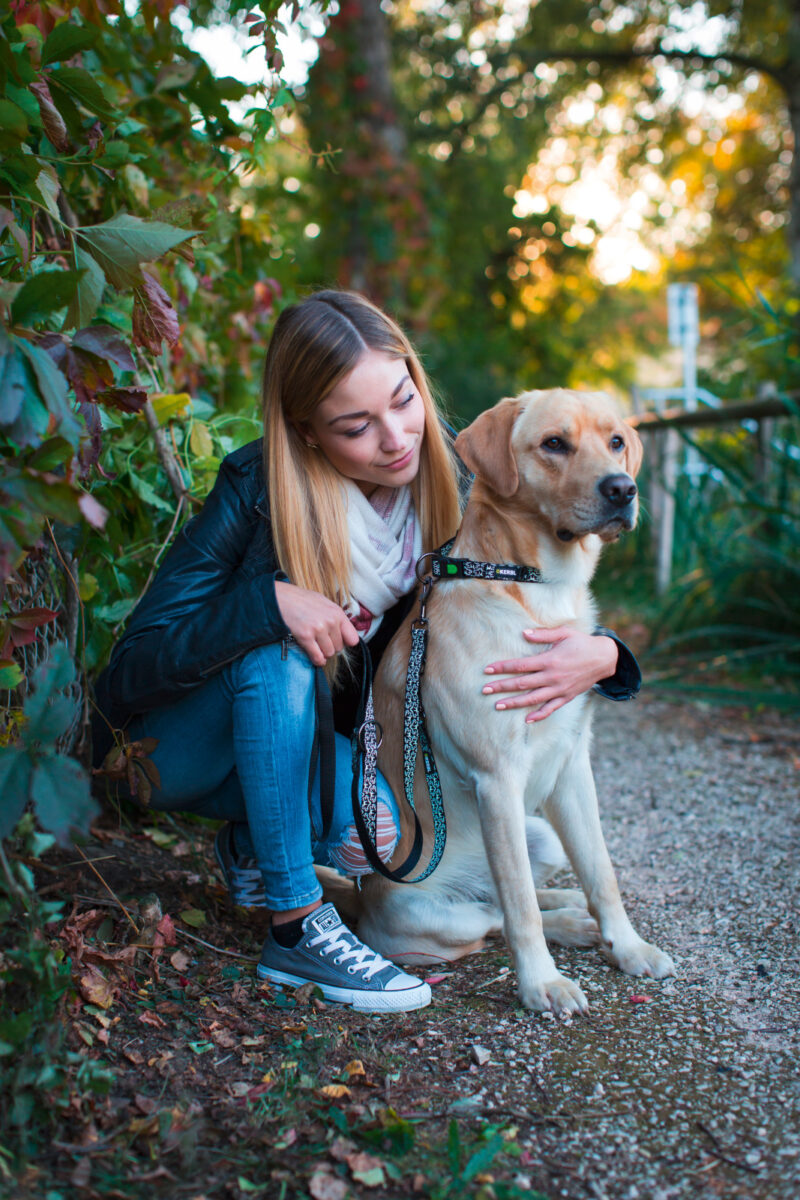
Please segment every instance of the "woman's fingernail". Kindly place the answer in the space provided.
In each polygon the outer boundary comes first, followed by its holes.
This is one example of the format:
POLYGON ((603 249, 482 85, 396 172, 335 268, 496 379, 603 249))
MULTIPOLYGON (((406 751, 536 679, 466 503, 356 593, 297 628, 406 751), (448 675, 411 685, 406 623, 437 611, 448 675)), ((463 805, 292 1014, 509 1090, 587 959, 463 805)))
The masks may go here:
POLYGON ((489 685, 486 685, 482 690, 484 694, 491 694, 493 691, 493 687, 489 685))
POLYGON ((504 702, 498 702, 496 705, 496 710, 505 710, 507 706, 504 702))
POLYGON ((491 666, 487 666, 485 669, 485 673, 489 674, 493 674, 495 673, 495 669, 491 666))

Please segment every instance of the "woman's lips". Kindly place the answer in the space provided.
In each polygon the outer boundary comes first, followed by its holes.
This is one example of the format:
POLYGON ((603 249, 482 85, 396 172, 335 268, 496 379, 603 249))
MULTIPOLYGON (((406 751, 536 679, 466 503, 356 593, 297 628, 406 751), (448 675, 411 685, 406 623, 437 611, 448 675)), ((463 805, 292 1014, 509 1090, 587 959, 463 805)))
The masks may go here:
POLYGON ((412 446, 406 454, 390 463, 384 465, 382 469, 396 471, 401 470, 407 466, 412 460, 415 452, 416 446, 412 446))

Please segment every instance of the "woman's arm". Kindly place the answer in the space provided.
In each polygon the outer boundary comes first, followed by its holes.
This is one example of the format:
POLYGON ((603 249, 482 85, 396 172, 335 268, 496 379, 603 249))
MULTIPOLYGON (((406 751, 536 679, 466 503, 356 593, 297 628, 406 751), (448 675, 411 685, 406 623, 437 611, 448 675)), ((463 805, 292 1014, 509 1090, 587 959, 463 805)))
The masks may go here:
POLYGON ((283 576, 270 552, 266 552, 259 572, 237 583, 235 575, 263 518, 223 468, 200 513, 183 527, 144 598, 138 605, 121 640, 117 643, 102 682, 112 703, 130 711, 145 711, 175 700, 226 664, 257 646, 281 639, 289 632, 276 600, 275 585, 283 576))
POLYGON ((602 628, 590 635, 566 626, 553 629, 525 630, 523 636, 533 644, 550 644, 551 648, 537 655, 491 663, 485 668, 486 674, 506 676, 491 681, 483 688, 484 694, 502 694, 503 698, 495 704, 498 709, 531 708, 526 720, 530 723, 542 720, 582 693, 592 688, 609 699, 626 700, 637 694, 641 684, 641 674, 633 654, 615 635, 602 628))

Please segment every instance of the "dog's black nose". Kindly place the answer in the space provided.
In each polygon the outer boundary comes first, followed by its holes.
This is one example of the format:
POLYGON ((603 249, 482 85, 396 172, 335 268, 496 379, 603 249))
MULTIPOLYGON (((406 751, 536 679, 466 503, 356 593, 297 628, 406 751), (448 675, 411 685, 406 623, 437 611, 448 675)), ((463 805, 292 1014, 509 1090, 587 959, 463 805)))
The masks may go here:
POLYGON ((621 473, 607 476, 599 482, 598 489, 603 497, 615 507, 622 508, 631 503, 637 494, 637 486, 629 475, 621 473))

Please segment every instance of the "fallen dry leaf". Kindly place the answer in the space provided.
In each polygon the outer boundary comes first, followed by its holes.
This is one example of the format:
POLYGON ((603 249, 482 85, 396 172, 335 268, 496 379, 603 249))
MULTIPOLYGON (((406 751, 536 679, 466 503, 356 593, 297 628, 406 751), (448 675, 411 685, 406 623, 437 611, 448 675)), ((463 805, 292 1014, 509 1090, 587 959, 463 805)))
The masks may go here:
POLYGON ((331 1099, 340 1099, 351 1095, 350 1089, 346 1085, 340 1084, 330 1084, 324 1086, 319 1089, 321 1094, 331 1099))
POLYGON ((150 1010, 145 1010, 138 1015, 138 1022, 157 1028, 167 1028, 166 1023, 157 1013, 150 1010))
POLYGON ((190 957, 182 950, 176 950, 170 957, 170 962, 176 971, 182 974, 187 970, 190 965, 191 961, 190 957))
POLYGON ((111 1007, 118 992, 118 987, 107 978, 95 964, 87 963, 82 966, 80 974, 77 978, 77 984, 82 995, 86 1001, 102 1009, 107 1009, 111 1007))
POLYGON ((348 1156, 356 1152, 356 1146, 354 1142, 347 1138, 339 1136, 334 1139, 329 1149, 329 1153, 331 1157, 340 1162, 345 1162, 348 1156))
POLYGON ((360 1060, 353 1060, 345 1066, 344 1071, 349 1077, 366 1074, 363 1062, 360 1060))
POLYGON ((314 1200, 344 1200, 348 1190, 348 1186, 345 1180, 322 1170, 318 1170, 310 1178, 308 1188, 310 1194, 314 1200))
POLYGON ((385 1185, 385 1176, 382 1162, 376 1157, 365 1152, 357 1152, 346 1157, 346 1161, 354 1180, 368 1187, 376 1187, 385 1185))

